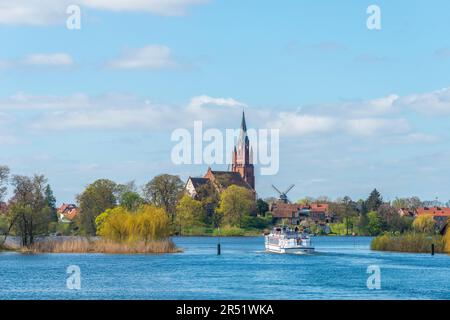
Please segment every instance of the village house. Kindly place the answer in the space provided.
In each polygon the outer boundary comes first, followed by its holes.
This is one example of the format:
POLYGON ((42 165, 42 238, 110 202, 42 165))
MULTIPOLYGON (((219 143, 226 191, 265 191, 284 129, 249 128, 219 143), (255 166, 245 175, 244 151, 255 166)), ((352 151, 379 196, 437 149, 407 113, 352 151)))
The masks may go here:
POLYGON ((235 146, 232 157, 231 171, 214 171, 209 167, 207 171, 203 177, 189 177, 185 187, 186 192, 193 198, 199 198, 199 189, 208 184, 214 188, 219 194, 232 185, 234 185, 245 188, 252 192, 256 200, 254 168, 252 157, 252 151, 247 133, 245 115, 243 112, 240 131, 237 147, 235 146))
POLYGON ((413 210, 406 208, 401 208, 398 210, 398 214, 402 217, 415 217, 417 213, 413 210))
POLYGON ((59 222, 65 223, 69 223, 75 219, 78 215, 79 211, 78 207, 74 204, 67 204, 63 203, 57 210, 57 214, 59 222))
POLYGON ((450 216, 450 208, 442 207, 424 207, 422 208, 418 208, 417 211, 417 216, 429 214, 430 215, 432 215, 436 223, 437 228, 441 229, 446 225, 449 220, 450 216))
POLYGON ((320 226, 324 226, 328 223, 332 222, 333 215, 330 213, 328 204, 316 203, 309 205, 298 204, 292 203, 287 203, 280 201, 278 201, 271 204, 270 209, 272 215, 274 219, 274 223, 278 224, 282 224, 299 225, 304 221, 308 222, 312 222, 320 226))

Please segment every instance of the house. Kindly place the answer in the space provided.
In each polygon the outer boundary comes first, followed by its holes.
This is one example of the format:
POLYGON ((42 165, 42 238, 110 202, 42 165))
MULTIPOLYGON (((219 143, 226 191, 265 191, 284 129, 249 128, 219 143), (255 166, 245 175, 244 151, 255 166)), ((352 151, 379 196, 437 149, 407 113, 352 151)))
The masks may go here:
POLYGON ((447 222, 449 221, 450 215, 450 208, 438 207, 424 207, 422 208, 418 208, 417 211, 417 216, 424 215, 428 214, 433 216, 433 217, 436 222, 437 227, 440 228, 444 227, 447 222))
POLYGON ((64 223, 68 223, 72 221, 78 216, 79 212, 79 208, 74 204, 67 204, 63 203, 57 210, 58 219, 59 221, 64 223))
POLYGON ((296 204, 292 203, 285 203, 281 201, 277 201, 271 205, 270 210, 276 224, 284 224, 299 225, 303 221, 313 222, 318 225, 325 225, 332 221, 332 215, 329 211, 329 205, 327 204, 317 203, 309 205, 296 204))
POLYGON ((321 204, 323 203, 314 203, 309 206, 310 213, 310 217, 316 224, 323 223, 330 223, 332 219, 332 216, 329 211, 329 206, 327 203, 321 204))
POLYGON ((417 213, 413 210, 406 208, 401 208, 398 210, 398 214, 402 217, 415 217, 417 213))
POLYGON ((186 192, 193 198, 198 198, 199 188, 209 183, 219 194, 231 185, 239 186, 247 189, 252 192, 256 200, 254 168, 252 160, 253 154, 248 136, 245 118, 245 114, 243 112, 242 117, 240 132, 237 147, 234 148, 232 158, 231 171, 217 171, 213 170, 209 167, 207 171, 203 177, 189 177, 185 187, 186 192))
POLYGON ((293 225, 299 225, 301 221, 307 217, 307 213, 303 211, 303 205, 299 204, 285 203, 281 201, 277 201, 271 205, 270 210, 275 224, 279 224, 284 225, 284 224, 293 225))

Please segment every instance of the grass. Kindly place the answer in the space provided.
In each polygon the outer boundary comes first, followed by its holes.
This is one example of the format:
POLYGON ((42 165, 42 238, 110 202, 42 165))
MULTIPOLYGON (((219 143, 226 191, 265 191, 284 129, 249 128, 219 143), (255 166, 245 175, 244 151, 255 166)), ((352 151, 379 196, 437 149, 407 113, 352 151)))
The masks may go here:
POLYGON ((443 237, 438 235, 432 236, 426 234, 418 233, 411 233, 413 232, 400 235, 385 234, 377 237, 372 240, 371 245, 371 250, 384 251, 406 252, 417 253, 431 253, 431 246, 434 242, 436 253, 442 253, 446 252, 445 247, 445 242, 443 237))
POLYGON ((145 244, 144 242, 130 243, 132 244, 118 243, 103 239, 95 240, 90 240, 86 238, 79 238, 81 239, 62 241, 44 241, 36 242, 29 248, 23 248, 18 251, 25 253, 96 253, 119 254, 151 254, 172 253, 181 252, 170 239, 164 240, 152 241, 145 244))

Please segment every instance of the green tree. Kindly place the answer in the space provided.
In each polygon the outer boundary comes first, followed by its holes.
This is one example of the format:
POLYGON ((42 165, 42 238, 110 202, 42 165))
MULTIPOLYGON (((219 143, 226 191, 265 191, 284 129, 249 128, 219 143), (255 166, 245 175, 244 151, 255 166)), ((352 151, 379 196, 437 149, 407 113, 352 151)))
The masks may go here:
POLYGON ((256 203, 256 211, 259 216, 265 216, 265 215, 269 210, 269 206, 267 202, 260 198, 259 198, 256 203))
POLYGON ((383 202, 383 200, 380 193, 376 190, 378 189, 374 189, 369 196, 365 203, 366 209, 369 211, 376 211, 380 207, 383 202))
POLYGON ((243 218, 251 213, 255 206, 255 202, 253 198, 253 194, 248 189, 234 185, 232 185, 223 191, 220 198, 219 211, 223 216, 223 219, 226 225, 242 227, 243 218))
POLYGON ((14 194, 11 203, 9 215, 10 221, 10 229, 14 229, 16 233, 22 237, 22 246, 29 246, 33 244, 35 235, 44 234, 48 232, 48 227, 51 220, 51 209, 45 204, 45 192, 46 178, 42 175, 35 175, 31 177, 17 175, 12 178, 12 184, 14 187, 14 194))
POLYGON ((146 201, 153 204, 158 207, 162 207, 169 215, 173 224, 175 217, 176 205, 179 199, 182 195, 182 191, 184 190, 184 184, 178 176, 171 175, 167 174, 163 174, 155 177, 143 187, 144 197, 146 201))
POLYGON ((56 199, 54 196, 53 191, 50 185, 48 184, 47 184, 44 191, 44 201, 45 205, 50 211, 50 221, 53 222, 57 222, 58 220, 56 204, 56 199))
POLYGON ((205 225, 209 225, 215 228, 219 226, 221 220, 221 216, 216 210, 219 204, 220 200, 220 196, 215 187, 211 183, 207 183, 198 187, 197 192, 196 199, 200 200, 203 209, 204 215, 204 221, 205 225))
POLYGON ((105 179, 99 179, 92 183, 84 190, 82 194, 77 197, 78 203, 79 203, 80 213, 77 218, 77 222, 82 233, 89 235, 95 235, 96 231, 95 220, 99 214, 103 213, 108 209, 115 207, 117 200, 115 195, 116 189, 116 185, 113 181, 105 179))
POLYGON ((371 236, 375 236, 381 233, 382 229, 382 225, 379 217, 376 211, 370 211, 367 215, 368 220, 368 224, 367 227, 368 231, 371 236))
POLYGON ((200 201, 193 199, 188 195, 184 195, 180 200, 177 205, 176 210, 176 222, 179 227, 181 232, 188 228, 191 228, 195 226, 200 226, 204 224, 203 209, 202 203, 200 201))
POLYGON ((353 202, 351 198, 346 196, 334 203, 330 203, 330 209, 338 218, 338 219, 344 223, 346 230, 346 235, 349 235, 349 231, 352 230, 352 233, 354 228, 356 217, 357 219, 359 212, 358 213, 357 203, 353 202))
POLYGON ((132 191, 125 191, 121 196, 120 201, 120 205, 130 211, 135 211, 141 206, 145 203, 145 201, 139 194, 139 193, 132 191))

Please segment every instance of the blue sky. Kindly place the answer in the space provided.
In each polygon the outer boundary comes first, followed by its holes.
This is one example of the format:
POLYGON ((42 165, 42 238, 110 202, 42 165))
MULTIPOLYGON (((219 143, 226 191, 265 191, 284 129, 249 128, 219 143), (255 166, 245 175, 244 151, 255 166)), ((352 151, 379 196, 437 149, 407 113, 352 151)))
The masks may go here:
POLYGON ((173 165, 170 158, 172 130, 182 127, 191 128, 194 120, 203 120, 206 126, 222 129, 238 126, 243 105, 246 109, 248 126, 260 128, 280 128, 280 172, 274 176, 256 176, 259 196, 272 196, 271 183, 283 188, 294 182, 291 198, 327 195, 333 198, 346 195, 356 198, 365 197, 376 186, 387 199, 416 195, 424 199, 450 200, 450 179, 450 121, 450 26, 448 1, 434 1, 432 7, 423 1, 300 1, 137 0, 129 4, 115 0, 80 0, 82 19, 81 30, 67 30, 65 8, 77 1, 55 0, 9 2, 0 0, 0 164, 8 165, 15 174, 46 174, 60 202, 72 202, 88 183, 103 177, 122 182, 133 180, 140 184, 163 172, 178 174, 183 178, 202 174, 208 165, 173 165), (367 30, 367 6, 375 4, 381 8, 381 30, 367 30), (204 101, 196 108, 192 107, 195 101, 204 101))

